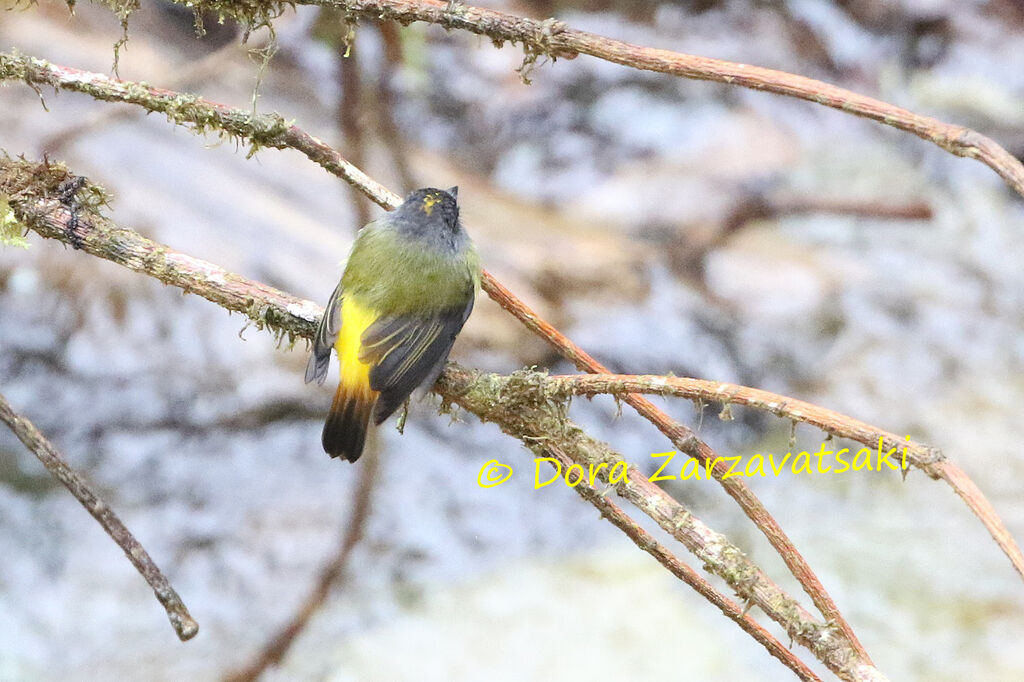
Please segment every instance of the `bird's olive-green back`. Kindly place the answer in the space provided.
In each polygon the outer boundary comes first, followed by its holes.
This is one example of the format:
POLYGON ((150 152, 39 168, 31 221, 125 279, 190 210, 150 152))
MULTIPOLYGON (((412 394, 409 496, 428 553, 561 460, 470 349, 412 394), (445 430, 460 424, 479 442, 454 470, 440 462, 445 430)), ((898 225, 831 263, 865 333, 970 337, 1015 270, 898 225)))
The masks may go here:
POLYGON ((464 307, 475 295, 480 283, 479 259, 471 242, 460 229, 454 240, 430 241, 414 237, 388 224, 388 215, 363 228, 354 244, 342 278, 343 296, 352 296, 361 304, 372 308, 384 315, 402 315, 464 307))

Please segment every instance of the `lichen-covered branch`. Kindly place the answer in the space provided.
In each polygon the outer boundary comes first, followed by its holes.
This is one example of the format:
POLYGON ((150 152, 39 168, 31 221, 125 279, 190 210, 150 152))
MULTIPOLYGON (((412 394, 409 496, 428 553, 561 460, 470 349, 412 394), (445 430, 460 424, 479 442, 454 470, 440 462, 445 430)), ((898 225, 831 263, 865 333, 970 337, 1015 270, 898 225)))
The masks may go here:
MULTIPOLYGON (((361 191, 381 206, 389 209, 400 205, 401 198, 372 180, 328 145, 276 115, 256 116, 196 97, 135 83, 122 81, 16 54, 0 55, 0 78, 20 79, 34 87, 42 85, 85 93, 100 100, 130 102, 151 111, 165 113, 172 122, 190 125, 200 131, 212 131, 248 140, 255 150, 262 146, 295 149, 361 191)), ((835 623, 866 660, 868 656, 833 600, 808 564, 761 502, 741 480, 725 479, 726 467, 719 462, 712 470, 714 475, 766 537, 825 618, 835 623)), ((487 294, 534 333, 546 340, 584 372, 608 373, 607 369, 539 316, 485 270, 482 285, 487 294)), ((669 438, 679 450, 701 461, 715 461, 715 452, 688 428, 672 419, 641 395, 628 395, 625 400, 669 438)))
MULTIPOLYGON (((837 606, 807 562, 795 547, 776 520, 741 479, 728 477, 728 467, 709 445, 696 436, 692 430, 670 417, 641 394, 627 393, 621 396, 624 401, 650 422, 673 443, 676 448, 710 470, 712 475, 761 531, 826 619, 834 623, 865 660, 871 660, 848 623, 842 616, 837 606)), ((491 281, 487 290, 489 295, 533 332, 547 341, 582 372, 608 374, 609 370, 536 313, 497 281, 491 281)), ((635 471, 636 478, 646 480, 639 471, 635 471)))
MULTIPOLYGON (((37 164, 5 156, 0 149, 0 196, 6 195, 9 206, 20 223, 44 237, 56 239, 91 254, 117 263, 131 270, 143 273, 188 292, 201 288, 206 298, 228 310, 245 314, 261 329, 265 327, 293 342, 296 337, 307 337, 314 331, 321 309, 310 302, 283 294, 277 290, 241 277, 207 261, 186 255, 143 237, 134 231, 121 228, 104 218, 93 203, 70 201, 63 188, 81 178, 70 173, 61 163, 37 164)), ((89 193, 93 186, 87 185, 78 190, 79 195, 89 193)))
POLYGON ((358 187, 372 200, 386 208, 397 207, 401 199, 370 178, 323 142, 299 129, 277 114, 258 114, 233 108, 192 95, 154 87, 55 64, 14 52, 0 54, 0 80, 22 81, 39 91, 40 86, 83 93, 101 101, 133 104, 152 112, 164 114, 172 123, 191 126, 197 133, 208 133, 248 141, 252 153, 264 147, 281 149, 292 148, 298 150, 333 174, 358 187))
POLYGON ((59 480, 96 520, 104 530, 124 552, 131 563, 149 584, 158 600, 164 608, 173 628, 183 642, 197 635, 199 627, 180 597, 143 547, 106 502, 99 497, 84 478, 70 467, 64 458, 28 419, 14 412, 5 397, 0 393, 0 421, 4 422, 55 478, 59 480))
MULTIPOLYGON (((295 4, 303 4, 338 7, 350 16, 379 21, 396 21, 402 24, 424 22, 485 36, 498 46, 506 42, 519 43, 525 52, 526 66, 533 64, 539 57, 570 58, 583 54, 636 69, 659 72, 690 79, 713 81, 800 99, 873 120, 920 137, 955 155, 978 160, 990 167, 1019 194, 1024 196, 1024 164, 991 139, 969 128, 951 124, 821 81, 781 71, 667 50, 635 45, 571 27, 555 19, 537 20, 444 0, 295 0, 295 4)), ((197 11, 207 10, 233 16, 250 25, 266 24, 292 2, 276 0, 173 0, 197 11)))
POLYGON ((553 398, 567 399, 573 395, 593 396, 600 394, 619 395, 637 393, 675 396, 710 404, 719 403, 726 409, 731 405, 742 405, 769 412, 779 417, 812 425, 833 436, 850 439, 872 447, 880 447, 901 454, 905 448, 907 462, 934 478, 939 478, 938 468, 947 460, 940 450, 919 443, 825 408, 801 400, 759 389, 729 383, 675 376, 598 374, 584 375, 548 375, 537 372, 553 398))
MULTIPOLYGON (((33 164, 0 156, 0 187, 17 219, 28 229, 194 293, 228 309, 243 312, 258 323, 290 338, 311 336, 321 309, 316 305, 226 271, 210 263, 181 254, 125 228, 118 227, 86 205, 77 212, 69 208, 58 190, 74 177, 59 164, 33 164)), ((758 606, 843 680, 885 680, 832 624, 817 620, 772 581, 733 544, 707 526, 665 492, 648 481, 633 467, 629 467, 629 481, 615 483, 616 492, 642 510, 698 557, 710 571, 724 579, 743 600, 758 606)), ((548 399, 517 375, 505 378, 472 373, 452 365, 436 387, 445 400, 462 405, 483 419, 493 421, 529 446, 587 466, 603 462, 610 465, 623 459, 605 445, 590 438, 565 418, 563 408, 548 399)))

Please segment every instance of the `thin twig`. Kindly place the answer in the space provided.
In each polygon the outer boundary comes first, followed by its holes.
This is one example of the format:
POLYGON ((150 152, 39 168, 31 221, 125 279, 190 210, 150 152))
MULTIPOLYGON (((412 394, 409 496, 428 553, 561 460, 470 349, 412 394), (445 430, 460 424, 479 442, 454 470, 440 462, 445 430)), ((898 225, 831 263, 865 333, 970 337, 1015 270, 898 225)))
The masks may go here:
POLYGON ((929 203, 922 201, 913 201, 894 203, 881 200, 845 200, 808 196, 801 197, 791 196, 773 197, 766 202, 768 215, 775 217, 810 214, 828 214, 850 216, 868 219, 904 221, 930 221, 935 214, 929 203))
POLYGON ((812 214, 832 214, 876 220, 927 221, 933 218, 932 206, 922 200, 903 203, 888 203, 876 200, 841 200, 819 197, 798 197, 794 196, 768 197, 755 194, 747 198, 740 200, 723 221, 723 230, 712 243, 702 245, 705 251, 722 243, 735 232, 751 221, 758 220, 772 220, 784 217, 812 214))
MULTIPOLYGON (((334 54, 339 90, 336 106, 336 121, 341 132, 352 163, 358 167, 365 167, 366 149, 363 115, 365 106, 362 91, 360 56, 354 45, 354 38, 346 36, 334 36, 334 54)), ((365 196, 354 187, 350 185, 345 188, 351 195, 356 211, 356 223, 352 228, 353 234, 369 221, 371 207, 365 196)), ((333 10, 324 10, 329 12, 337 19, 337 13, 333 10)))
POLYGON ((395 75, 403 61, 403 48, 401 36, 394 23, 386 22, 377 25, 383 45, 376 88, 377 96, 374 103, 374 120, 378 126, 379 136, 389 153, 400 183, 400 193, 406 193, 420 186, 409 165, 405 135, 396 122, 394 88, 395 75))
POLYGON ((15 413, 4 396, 0 393, 0 418, 41 462, 50 473, 61 482, 102 527, 105 531, 124 552, 132 564, 151 587, 156 597, 165 610, 172 626, 180 640, 187 641, 198 633, 199 625, 191 616, 186 606, 144 548, 131 533, 105 501, 98 496, 83 477, 72 469, 63 457, 28 419, 15 413))
POLYGON ((298 636, 306 627, 314 615, 324 604, 331 591, 343 577, 352 551, 362 538, 366 523, 372 507, 372 498, 377 476, 379 457, 377 447, 370 447, 364 456, 351 513, 336 553, 324 567, 312 590, 290 621, 273 636, 248 665, 224 677, 222 682, 256 682, 266 669, 280 664, 298 636))

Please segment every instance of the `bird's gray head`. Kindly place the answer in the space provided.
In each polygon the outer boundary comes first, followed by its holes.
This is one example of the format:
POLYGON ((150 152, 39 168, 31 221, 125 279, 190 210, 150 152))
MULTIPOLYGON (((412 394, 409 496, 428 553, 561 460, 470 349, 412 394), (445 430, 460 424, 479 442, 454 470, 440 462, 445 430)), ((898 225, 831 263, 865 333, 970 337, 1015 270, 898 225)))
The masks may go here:
POLYGON ((398 224, 407 232, 424 236, 442 234, 455 234, 461 230, 457 200, 458 187, 453 187, 447 190, 432 188, 417 189, 408 194, 402 204, 392 214, 398 224))

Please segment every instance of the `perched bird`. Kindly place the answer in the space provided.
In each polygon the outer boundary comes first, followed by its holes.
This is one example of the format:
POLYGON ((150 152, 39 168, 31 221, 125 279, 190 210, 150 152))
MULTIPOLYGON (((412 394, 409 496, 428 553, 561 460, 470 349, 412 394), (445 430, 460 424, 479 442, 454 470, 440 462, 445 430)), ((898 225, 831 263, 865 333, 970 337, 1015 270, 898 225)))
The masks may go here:
POLYGON ((306 383, 325 380, 333 347, 340 362, 340 381, 321 436, 325 452, 355 462, 362 454, 371 413, 376 426, 386 419, 421 385, 429 390, 443 368, 456 336, 471 313, 480 282, 480 265, 474 246, 460 223, 456 186, 446 191, 427 187, 411 192, 397 209, 366 225, 357 235, 340 281, 329 300, 317 331, 305 376, 306 383))

